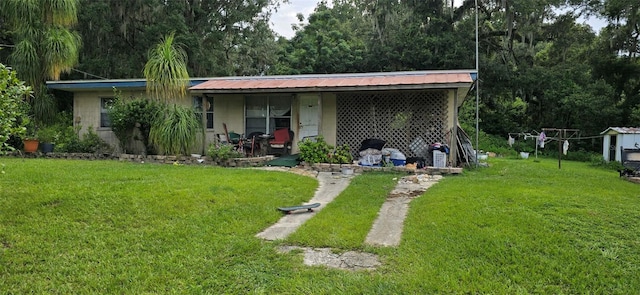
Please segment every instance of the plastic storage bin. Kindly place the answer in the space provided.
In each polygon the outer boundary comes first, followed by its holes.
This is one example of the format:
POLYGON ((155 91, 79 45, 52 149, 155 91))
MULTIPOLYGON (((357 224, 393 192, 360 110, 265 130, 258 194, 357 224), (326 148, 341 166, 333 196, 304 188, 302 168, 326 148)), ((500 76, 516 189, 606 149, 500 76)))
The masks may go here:
POLYGON ((446 153, 435 150, 433 152, 433 166, 437 168, 442 168, 446 167, 446 153))
POLYGON ((401 159, 391 159, 392 162, 394 166, 405 166, 406 162, 406 160, 405 159, 399 160, 401 159))

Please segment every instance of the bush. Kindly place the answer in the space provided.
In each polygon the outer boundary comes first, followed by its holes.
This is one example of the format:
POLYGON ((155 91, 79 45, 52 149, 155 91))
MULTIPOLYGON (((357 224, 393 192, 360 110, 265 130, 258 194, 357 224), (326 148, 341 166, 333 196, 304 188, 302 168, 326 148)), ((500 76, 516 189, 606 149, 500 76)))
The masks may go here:
POLYGON ((345 144, 342 145, 337 147, 333 153, 330 157, 329 161, 330 163, 341 164, 351 164, 353 160, 353 158, 349 145, 345 144))
POLYGON ((333 149, 333 147, 326 143, 321 135, 313 139, 307 138, 299 142, 298 145, 300 152, 300 159, 305 162, 309 164, 320 163, 328 163, 330 154, 333 149))
POLYGON ((28 116, 29 111, 29 107, 24 99, 30 92, 30 88, 25 86, 23 81, 18 80, 15 72, 8 69, 0 62, 0 154, 5 150, 13 150, 14 148, 7 143, 11 137, 20 137, 24 135, 26 131, 26 126, 30 120, 28 116))
POLYGON ((93 131, 93 128, 89 128, 89 132, 83 135, 82 140, 78 135, 80 127, 75 127, 69 126, 60 131, 58 137, 58 141, 54 149, 55 152, 80 153, 99 153, 104 154, 112 152, 112 148, 93 131))
POLYGON ((211 157, 214 161, 219 162, 223 162, 229 159, 234 158, 239 158, 243 157, 243 154, 235 150, 233 145, 226 144, 210 144, 207 151, 207 155, 211 157))
POLYGON ((120 146, 124 149, 133 137, 134 128, 138 127, 140 134, 140 139, 144 144, 147 154, 155 154, 155 147, 149 143, 149 135, 151 127, 155 117, 161 109, 161 106, 156 102, 148 99, 140 98, 129 100, 125 100, 121 98, 119 93, 116 91, 116 98, 112 106, 109 110, 109 117, 111 121, 111 126, 112 130, 120 142, 120 146))
POLYGON ((345 144, 335 148, 327 143, 322 136, 319 136, 314 139, 307 138, 297 144, 300 150, 300 159, 308 164, 321 163, 348 164, 352 163, 353 157, 349 146, 345 144))

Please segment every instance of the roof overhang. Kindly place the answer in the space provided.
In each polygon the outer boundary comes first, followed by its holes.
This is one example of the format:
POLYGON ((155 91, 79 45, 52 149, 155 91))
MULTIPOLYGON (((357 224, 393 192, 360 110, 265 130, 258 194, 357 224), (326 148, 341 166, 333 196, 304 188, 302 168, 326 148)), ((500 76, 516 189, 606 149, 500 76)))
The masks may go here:
MULTIPOLYGON (((114 88, 125 90, 144 90, 146 87, 146 79, 110 79, 106 80, 78 80, 56 81, 46 81, 47 88, 72 92, 89 91, 110 90, 114 88)), ((190 87, 194 86, 209 80, 211 78, 194 78, 190 80, 190 87)))
POLYGON ((190 88, 191 93, 226 94, 271 93, 326 92, 369 91, 404 90, 449 89, 462 88, 469 88, 476 76, 476 72, 472 70, 454 70, 452 71, 424 71, 336 74, 296 75, 270 76, 240 77, 224 77, 214 78, 190 88))
POLYGON ((599 134, 604 135, 608 135, 627 134, 640 134, 640 127, 609 127, 604 131, 599 134))

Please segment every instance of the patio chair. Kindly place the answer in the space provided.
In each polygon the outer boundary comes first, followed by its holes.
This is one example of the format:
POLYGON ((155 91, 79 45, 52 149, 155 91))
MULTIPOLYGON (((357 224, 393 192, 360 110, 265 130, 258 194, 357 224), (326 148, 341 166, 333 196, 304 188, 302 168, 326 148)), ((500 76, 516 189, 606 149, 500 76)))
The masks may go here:
POLYGON ((271 154, 274 151, 282 151, 278 154, 282 155, 289 154, 291 147, 293 135, 293 131, 286 128, 282 128, 274 131, 273 136, 275 137, 269 141, 269 149, 271 154))
POLYGON ((262 147, 260 145, 260 136, 264 134, 264 132, 253 132, 248 135, 244 141, 243 146, 244 149, 246 153, 252 157, 257 153, 259 153, 262 147))

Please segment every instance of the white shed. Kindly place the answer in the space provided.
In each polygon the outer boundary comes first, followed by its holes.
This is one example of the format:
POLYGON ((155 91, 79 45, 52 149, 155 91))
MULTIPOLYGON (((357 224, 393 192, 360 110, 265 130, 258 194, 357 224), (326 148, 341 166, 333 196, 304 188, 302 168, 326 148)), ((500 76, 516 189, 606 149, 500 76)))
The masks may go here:
POLYGON ((621 161, 621 149, 640 149, 640 127, 610 127, 601 133, 603 136, 603 150, 602 154, 605 161, 621 161))

